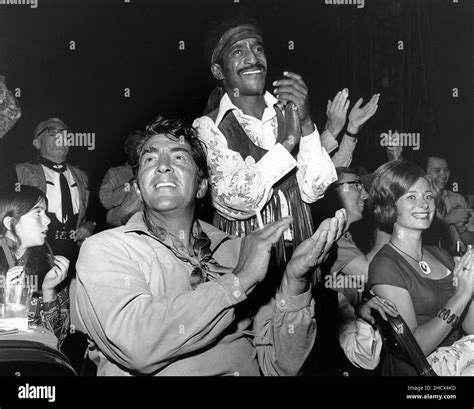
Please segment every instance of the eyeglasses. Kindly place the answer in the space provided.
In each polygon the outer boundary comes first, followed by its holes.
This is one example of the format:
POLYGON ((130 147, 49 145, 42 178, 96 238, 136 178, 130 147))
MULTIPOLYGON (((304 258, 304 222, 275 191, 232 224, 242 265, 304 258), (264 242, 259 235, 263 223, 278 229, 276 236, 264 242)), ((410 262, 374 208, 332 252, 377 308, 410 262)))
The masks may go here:
POLYGON ((46 127, 39 133, 38 134, 36 137, 37 139, 44 131, 48 131, 48 134, 51 136, 55 136, 59 133, 61 133, 64 131, 66 131, 66 129, 51 127, 46 127))
POLYGON ((361 191, 365 188, 360 180, 355 180, 353 181, 343 182, 339 183, 335 183, 333 186, 335 187, 345 185, 355 185, 355 186, 358 191, 361 191))

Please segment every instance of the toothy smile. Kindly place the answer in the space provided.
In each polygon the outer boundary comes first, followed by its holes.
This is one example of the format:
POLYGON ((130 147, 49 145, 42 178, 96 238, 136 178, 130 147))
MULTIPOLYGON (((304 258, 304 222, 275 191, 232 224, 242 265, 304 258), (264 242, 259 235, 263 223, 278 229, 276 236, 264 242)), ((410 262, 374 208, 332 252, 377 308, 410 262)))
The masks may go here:
POLYGON ((166 187, 171 187, 175 188, 177 187, 176 184, 175 184, 171 182, 161 182, 163 183, 159 183, 154 186, 155 188, 156 189, 166 187))
POLYGON ((246 71, 242 72, 242 75, 255 75, 263 73, 263 70, 257 69, 253 69, 255 70, 246 71))
POLYGON ((417 213, 413 213, 412 216, 417 219, 429 219, 430 215, 430 212, 415 212, 417 213))

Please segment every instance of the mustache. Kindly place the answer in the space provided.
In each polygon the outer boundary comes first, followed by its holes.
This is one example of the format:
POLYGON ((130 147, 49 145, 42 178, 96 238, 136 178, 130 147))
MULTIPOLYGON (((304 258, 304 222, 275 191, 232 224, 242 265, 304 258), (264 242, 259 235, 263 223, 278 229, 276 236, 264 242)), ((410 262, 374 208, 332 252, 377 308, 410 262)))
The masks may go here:
POLYGON ((239 76, 242 72, 247 71, 253 69, 259 69, 265 71, 266 71, 266 67, 261 63, 258 62, 252 66, 241 68, 243 69, 238 70, 237 74, 238 72, 239 76))

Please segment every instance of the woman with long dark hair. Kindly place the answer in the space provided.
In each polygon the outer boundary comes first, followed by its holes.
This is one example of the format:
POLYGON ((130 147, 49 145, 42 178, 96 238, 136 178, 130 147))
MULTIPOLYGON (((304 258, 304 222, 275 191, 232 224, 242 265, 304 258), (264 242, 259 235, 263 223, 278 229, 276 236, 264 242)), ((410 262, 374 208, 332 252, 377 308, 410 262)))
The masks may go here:
POLYGON ((5 287, 20 282, 33 283, 37 284, 30 303, 28 314, 30 324, 43 326, 55 334, 60 346, 66 336, 69 325, 69 300, 67 288, 63 288, 69 265, 69 261, 65 257, 49 254, 45 247, 46 236, 50 220, 45 213, 47 206, 46 197, 39 189, 28 186, 20 186, 16 188, 10 187, 0 189, 0 273, 5 287))

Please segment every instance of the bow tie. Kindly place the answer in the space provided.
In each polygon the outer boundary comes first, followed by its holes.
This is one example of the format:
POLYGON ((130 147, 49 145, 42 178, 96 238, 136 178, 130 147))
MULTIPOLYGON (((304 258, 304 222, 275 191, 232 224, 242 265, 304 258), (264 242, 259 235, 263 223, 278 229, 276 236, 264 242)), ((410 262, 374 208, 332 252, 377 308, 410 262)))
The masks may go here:
POLYGON ((50 169, 60 173, 64 172, 67 169, 66 162, 56 163, 50 160, 43 157, 39 157, 38 159, 39 163, 49 168, 50 169))

